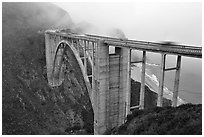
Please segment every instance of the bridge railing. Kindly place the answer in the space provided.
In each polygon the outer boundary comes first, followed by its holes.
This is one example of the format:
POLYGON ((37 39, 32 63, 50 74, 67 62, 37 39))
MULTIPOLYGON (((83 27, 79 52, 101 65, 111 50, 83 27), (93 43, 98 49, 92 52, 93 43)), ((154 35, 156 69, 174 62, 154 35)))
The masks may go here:
POLYGON ((92 42, 96 42, 100 40, 100 39, 104 39, 105 41, 103 42, 107 43, 107 45, 117 46, 118 47, 129 48, 139 50, 143 50, 153 52, 161 53, 166 52, 167 54, 171 54, 185 56, 193 57, 198 58, 202 58, 202 48, 200 47, 183 45, 175 44, 170 44, 158 43, 154 42, 140 41, 124 39, 115 38, 102 36, 92 35, 88 34, 78 35, 70 33, 66 34, 68 33, 52 32, 48 32, 54 34, 59 35, 63 37, 67 37, 80 40, 84 40, 92 42))

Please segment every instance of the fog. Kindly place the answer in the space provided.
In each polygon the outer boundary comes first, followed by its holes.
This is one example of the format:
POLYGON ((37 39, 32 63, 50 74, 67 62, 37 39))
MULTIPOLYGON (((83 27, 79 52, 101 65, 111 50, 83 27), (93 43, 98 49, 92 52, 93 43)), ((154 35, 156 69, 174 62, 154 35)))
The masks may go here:
POLYGON ((148 2, 144 3, 124 3, 126 2, 114 3, 109 2, 107 3, 94 3, 88 2, 84 3, 80 2, 73 3, 69 2, 70 3, 54 3, 68 11, 71 17, 75 23, 87 22, 91 24, 97 29, 97 33, 106 34, 106 31, 112 28, 120 28, 125 34, 127 38, 132 39, 140 40, 157 41, 169 40, 185 44, 201 46, 202 40, 202 4, 197 2, 192 2, 174 3, 168 2, 160 3, 152 3, 148 2))
MULTIPOLYGON (((86 26, 86 33, 98 34, 103 35, 109 35, 110 30, 117 29, 121 30, 127 39, 141 40, 159 42, 167 40, 175 42, 181 44, 196 46, 202 46, 202 6, 201 2, 157 2, 152 3, 148 2, 138 3, 127 3, 123 2, 117 3, 110 2, 106 3, 76 2, 68 3, 54 3, 68 12, 72 19, 75 24, 79 26, 86 26)), ((180 90, 187 91, 191 91, 198 95, 191 99, 190 102, 197 103, 201 103, 202 81, 202 59, 197 59, 182 57, 181 75, 180 90)), ((160 64, 160 54, 147 53, 147 61, 153 63, 160 64)), ((168 55, 167 58, 167 67, 174 67, 176 62, 176 57, 168 55)), ((166 75, 168 80, 172 80, 168 83, 171 90, 173 86, 172 84, 174 79, 175 73, 173 72, 166 75)), ((137 53, 137 56, 142 54, 137 53)))

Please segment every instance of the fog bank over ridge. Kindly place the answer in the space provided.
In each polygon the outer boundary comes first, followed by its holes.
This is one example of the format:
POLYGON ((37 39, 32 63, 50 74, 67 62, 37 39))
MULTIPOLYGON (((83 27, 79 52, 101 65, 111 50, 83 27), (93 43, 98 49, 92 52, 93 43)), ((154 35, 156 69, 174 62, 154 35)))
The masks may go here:
POLYGON ((78 23, 83 22, 87 22, 92 24, 98 29, 97 33, 106 34, 106 32, 112 28, 118 28, 122 30, 125 34, 127 38, 132 39, 140 40, 157 41, 169 40, 184 44, 194 45, 197 46, 202 46, 202 4, 198 2, 182 2, 184 3, 172 2, 165 3, 159 2, 134 3, 122 2, 121 3, 105 2, 101 3, 97 2, 85 2, 87 3, 79 2, 70 2, 68 3, 53 3, 68 11, 74 22, 78 23))

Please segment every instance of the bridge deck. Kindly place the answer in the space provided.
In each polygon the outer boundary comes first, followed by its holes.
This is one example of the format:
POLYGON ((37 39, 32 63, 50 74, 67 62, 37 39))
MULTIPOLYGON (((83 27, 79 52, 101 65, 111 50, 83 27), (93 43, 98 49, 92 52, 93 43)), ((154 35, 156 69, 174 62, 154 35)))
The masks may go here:
POLYGON ((198 58, 202 58, 202 49, 201 47, 189 46, 184 45, 168 44, 158 43, 154 42, 140 41, 124 39, 120 39, 116 38, 102 36, 92 35, 87 34, 81 35, 73 33, 69 33, 58 31, 49 30, 45 32, 47 33, 57 35, 64 37, 75 39, 85 40, 89 41, 96 42, 101 39, 103 39, 104 40, 106 44, 113 46, 119 47, 123 47, 127 48, 140 50, 153 52, 171 54, 183 56, 193 57, 198 58))

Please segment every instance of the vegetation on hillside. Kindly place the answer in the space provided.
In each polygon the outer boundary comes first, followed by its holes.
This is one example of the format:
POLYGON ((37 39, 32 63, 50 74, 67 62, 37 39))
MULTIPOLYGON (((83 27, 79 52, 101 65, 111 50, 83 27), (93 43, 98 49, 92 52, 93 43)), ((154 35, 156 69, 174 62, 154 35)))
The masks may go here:
MULTIPOLYGON (((164 107, 157 107, 156 104, 157 98, 157 94, 149 89, 146 85, 145 87, 145 108, 146 109, 142 110, 137 109, 133 110, 131 115, 128 115, 126 123, 118 127, 111 129, 107 130, 105 134, 118 135, 172 135, 170 134, 177 135, 198 135, 202 134, 202 105, 184 104, 177 107, 171 107, 171 101, 167 99, 163 98, 163 103, 164 107)), ((141 84, 140 83, 133 80, 131 80, 131 95, 132 93, 131 100, 131 106, 134 106, 139 104, 139 96, 140 88, 141 84)))
POLYGON ((2 6, 2 58, 3 56, 2 63, 2 134, 16 134, 20 135, 25 134, 70 134, 69 131, 80 127, 80 128, 84 134, 93 133, 93 112, 90 101, 82 76, 80 73, 79 67, 77 63, 72 63, 76 61, 71 53, 69 54, 70 62, 66 62, 68 67, 65 82, 65 83, 59 87, 53 88, 50 87, 47 82, 46 70, 45 47, 44 35, 43 31, 47 29, 65 28, 70 28, 74 25, 67 12, 50 3, 3 3, 2 6))
POLYGON ((184 104, 175 108, 171 107, 157 107, 149 109, 140 110, 136 110, 132 112, 132 114, 127 117, 127 122, 121 126, 110 131, 105 134, 111 134, 118 135, 116 134, 125 135, 201 135, 202 133, 202 106, 201 104, 197 105, 189 104, 184 104))

